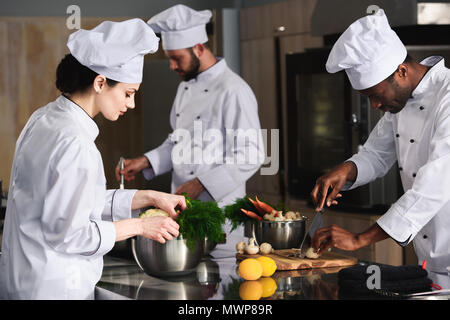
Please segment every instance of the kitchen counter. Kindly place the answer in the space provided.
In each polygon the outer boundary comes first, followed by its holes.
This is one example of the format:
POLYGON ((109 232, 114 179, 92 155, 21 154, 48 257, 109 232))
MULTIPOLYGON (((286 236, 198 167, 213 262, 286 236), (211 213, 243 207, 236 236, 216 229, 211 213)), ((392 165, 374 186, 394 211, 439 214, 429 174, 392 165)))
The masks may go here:
MULTIPOLYGON (((189 275, 167 278, 157 278, 145 274, 134 261, 105 256, 105 265, 101 280, 97 283, 98 288, 109 291, 120 296, 124 299, 191 300, 240 300, 239 289, 245 281, 237 275, 237 266, 235 257, 230 257, 215 259, 209 256, 204 257, 195 271, 189 275)), ((272 277, 277 285, 277 290, 269 299, 338 299, 337 272, 342 268, 325 268, 317 269, 286 271, 277 271, 272 277)))
MULTIPOLYGON (((208 256, 204 257, 195 272, 188 275, 168 278, 159 278, 150 276, 144 273, 134 261, 112 257, 106 255, 104 269, 101 279, 97 285, 97 290, 101 290, 104 294, 98 294, 98 299, 122 299, 145 300, 240 300, 240 289, 247 282, 238 276, 236 260, 234 256, 217 259, 208 256)), ((343 299, 339 292, 337 272, 345 267, 334 267, 330 268, 323 268, 302 270, 278 271, 270 278, 275 280, 277 288, 274 294, 261 300, 336 300, 343 299)), ((446 275, 442 275, 437 282, 445 289, 450 289, 450 278, 446 275)), ((433 299, 448 300, 450 295, 434 296, 433 299)), ((358 296, 345 296, 345 299, 360 299, 358 296)), ((368 262, 360 261, 359 264, 370 265, 368 262)), ((436 283, 434 276, 429 273, 430 278, 436 283)))
MULTIPOLYGON (((194 273, 184 276, 165 278, 158 278, 147 275, 140 269, 134 261, 105 256, 105 264, 102 278, 96 286, 100 289, 109 291, 115 295, 114 299, 120 298, 124 299, 165 300, 240 300, 239 289, 246 281, 237 275, 237 266, 235 257, 230 257, 215 259, 209 256, 204 257, 194 273)), ((277 300, 282 299, 287 300, 298 299, 303 300, 320 299, 333 300, 338 299, 337 273, 342 267, 330 268, 286 271, 278 271, 271 277, 275 280, 277 287, 276 292, 266 299, 277 300)))

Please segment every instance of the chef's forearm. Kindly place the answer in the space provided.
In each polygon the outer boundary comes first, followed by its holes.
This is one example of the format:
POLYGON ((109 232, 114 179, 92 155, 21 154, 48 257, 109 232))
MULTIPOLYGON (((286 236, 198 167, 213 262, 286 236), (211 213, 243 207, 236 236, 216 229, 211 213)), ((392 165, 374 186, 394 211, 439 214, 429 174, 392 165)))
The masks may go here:
POLYGON ((360 248, 364 247, 382 240, 389 238, 389 235, 376 223, 374 223, 369 229, 357 235, 358 243, 360 248))
POLYGON ((155 201, 153 196, 154 192, 151 190, 138 190, 135 194, 132 201, 131 208, 132 210, 136 210, 153 205, 155 201))
POLYGON ((125 240, 127 239, 141 234, 142 232, 141 222, 139 218, 130 218, 132 219, 127 219, 115 222, 113 222, 115 226, 116 230, 116 242, 119 241, 125 240))

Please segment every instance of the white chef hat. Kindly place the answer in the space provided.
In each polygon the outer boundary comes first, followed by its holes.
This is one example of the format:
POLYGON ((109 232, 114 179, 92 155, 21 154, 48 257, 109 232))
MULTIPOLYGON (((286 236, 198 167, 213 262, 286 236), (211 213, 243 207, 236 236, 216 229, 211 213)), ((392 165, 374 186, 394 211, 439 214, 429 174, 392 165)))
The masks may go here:
POLYGON ((200 43, 204 43, 208 41, 208 38, 206 30, 206 25, 209 21, 212 15, 211 10, 196 11, 184 5, 179 4, 167 9, 152 17, 147 22, 155 33, 161 33, 162 43, 163 50, 174 50, 188 48, 200 43))
POLYGON ((129 83, 138 83, 142 82, 144 55, 148 53, 153 53, 157 51, 158 47, 159 39, 143 20, 137 18, 119 22, 104 21, 91 30, 85 30, 81 29, 71 34, 70 34, 67 45, 72 55, 83 65, 99 74, 103 75, 107 78, 120 82, 129 83))
POLYGON ((376 85, 390 76, 406 58, 407 50, 395 32, 391 29, 383 9, 379 9, 375 14, 363 17, 351 24, 339 38, 334 45, 330 53, 326 65, 327 72, 334 73, 344 69, 349 79, 352 86, 355 90, 363 90, 376 85))

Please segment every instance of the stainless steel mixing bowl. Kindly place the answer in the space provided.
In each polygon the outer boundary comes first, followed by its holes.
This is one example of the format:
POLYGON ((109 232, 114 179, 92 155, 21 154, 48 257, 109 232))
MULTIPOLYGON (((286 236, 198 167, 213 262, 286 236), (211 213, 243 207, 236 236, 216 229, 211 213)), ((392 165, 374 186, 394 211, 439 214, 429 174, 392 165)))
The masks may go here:
POLYGON ((274 249, 284 249, 299 248, 305 234, 306 217, 302 217, 302 220, 292 221, 276 221, 272 222, 268 221, 253 221, 254 227, 255 237, 259 245, 265 242, 271 244, 274 249))
POLYGON ((185 238, 184 240, 181 235, 178 238, 168 241, 164 244, 139 236, 132 240, 132 249, 133 255, 137 263, 144 272, 152 276, 165 277, 185 275, 195 271, 204 253, 204 245, 202 241, 197 242, 192 250, 187 247, 185 238))

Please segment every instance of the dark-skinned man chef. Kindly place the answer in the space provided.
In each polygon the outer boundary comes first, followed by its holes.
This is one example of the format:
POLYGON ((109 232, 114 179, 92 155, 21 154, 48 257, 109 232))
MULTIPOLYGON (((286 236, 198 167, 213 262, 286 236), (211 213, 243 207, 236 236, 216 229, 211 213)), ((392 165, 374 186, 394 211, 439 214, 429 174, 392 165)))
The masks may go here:
POLYGON ((311 193, 317 211, 337 203, 337 199, 342 196, 341 191, 350 190, 370 182, 386 174, 394 163, 398 162, 404 193, 377 222, 364 232, 356 234, 336 225, 319 229, 313 236, 312 245, 315 250, 324 251, 331 247, 352 251, 390 237, 403 247, 412 241, 420 263, 427 259, 427 270, 442 274, 450 264, 450 172, 450 70, 444 66, 444 58, 437 56, 429 57, 419 63, 410 57, 400 39, 390 27, 385 12, 381 9, 374 14, 364 17, 352 23, 332 47, 326 66, 329 73, 345 70, 353 88, 369 99, 372 108, 382 110, 384 114, 372 131, 362 149, 349 159, 318 179, 311 193))

